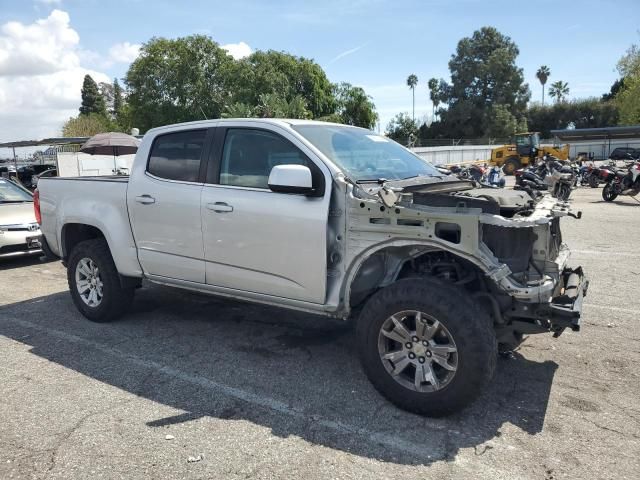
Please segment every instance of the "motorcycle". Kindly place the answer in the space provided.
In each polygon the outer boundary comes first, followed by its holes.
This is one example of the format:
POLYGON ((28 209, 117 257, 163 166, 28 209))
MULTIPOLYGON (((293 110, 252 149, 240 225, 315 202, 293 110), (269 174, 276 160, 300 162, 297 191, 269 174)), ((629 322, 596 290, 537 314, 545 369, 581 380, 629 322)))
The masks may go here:
POLYGON ((501 166, 494 165, 489 171, 487 175, 485 180, 488 185, 497 187, 504 188, 506 182, 503 176, 503 172, 501 166))
POLYGON ((570 194, 576 183, 576 174, 574 170, 571 166, 564 165, 555 157, 551 155, 544 155, 543 162, 547 171, 543 178, 554 198, 565 201, 569 199, 570 194))
POLYGON ((620 195, 626 195, 634 197, 640 193, 640 161, 637 161, 630 166, 627 171, 619 170, 614 173, 607 175, 606 182, 602 192, 602 197, 604 201, 611 202, 620 195))

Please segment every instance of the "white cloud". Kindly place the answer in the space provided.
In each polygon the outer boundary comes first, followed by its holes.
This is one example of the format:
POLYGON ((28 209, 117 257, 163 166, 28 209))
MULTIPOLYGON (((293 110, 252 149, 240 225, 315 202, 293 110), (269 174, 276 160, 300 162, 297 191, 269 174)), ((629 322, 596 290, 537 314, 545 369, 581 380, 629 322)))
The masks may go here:
POLYGON ((222 45, 221 48, 225 49, 234 59, 238 60, 246 57, 250 55, 253 51, 251 47, 246 43, 241 41, 240 43, 222 45))
POLYGON ((140 44, 132 44, 128 42, 124 42, 122 43, 118 43, 112 46, 109 50, 109 59, 114 62, 121 63, 131 63, 138 57, 141 46, 140 44))
POLYGON ((98 82, 111 80, 107 75, 83 66, 78 34, 70 25, 69 14, 59 10, 53 10, 48 17, 27 25, 17 22, 8 22, 0 27, 0 126, 0 141, 41 138, 59 135, 63 122, 72 116, 77 115, 80 102, 80 91, 85 73, 89 74, 98 82))

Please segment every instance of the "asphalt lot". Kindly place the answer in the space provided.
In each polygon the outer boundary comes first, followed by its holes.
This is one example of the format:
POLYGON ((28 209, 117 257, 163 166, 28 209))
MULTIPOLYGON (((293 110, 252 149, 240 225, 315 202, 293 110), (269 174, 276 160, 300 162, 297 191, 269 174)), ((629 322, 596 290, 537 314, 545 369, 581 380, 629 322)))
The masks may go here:
POLYGON ((88 322, 72 307, 62 264, 23 260, 0 263, 0 478, 100 479, 105 478, 409 478, 640 479, 640 329, 637 324, 640 305, 640 204, 627 196, 610 205, 601 201, 599 189, 580 188, 571 195, 575 206, 583 211, 583 220, 563 219, 563 233, 574 252, 570 264, 583 266, 592 282, 585 301, 583 332, 564 334, 556 340, 549 335, 530 336, 513 358, 499 360, 495 378, 483 397, 463 413, 444 419, 424 418, 401 411, 383 399, 366 380, 354 351, 353 331, 341 325, 305 315, 222 300, 151 285, 138 292, 132 313, 116 323, 103 325, 88 322))

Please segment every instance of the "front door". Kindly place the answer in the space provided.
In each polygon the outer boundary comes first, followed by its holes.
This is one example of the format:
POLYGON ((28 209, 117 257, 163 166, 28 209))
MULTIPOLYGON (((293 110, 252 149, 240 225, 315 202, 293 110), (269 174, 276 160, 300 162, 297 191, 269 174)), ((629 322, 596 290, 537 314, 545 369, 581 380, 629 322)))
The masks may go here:
POLYGON ((218 161, 216 171, 202 190, 202 224, 206 265, 206 282, 210 285, 322 304, 325 299, 326 277, 326 229, 330 197, 330 176, 325 166, 309 159, 312 153, 291 134, 277 129, 237 127, 220 130, 218 145, 218 161), (323 183, 318 195, 313 197, 296 194, 274 193, 268 187, 267 182, 271 167, 282 164, 302 164, 311 167, 314 180, 323 183))
POLYGON ((153 141, 145 172, 138 175, 129 184, 127 200, 139 258, 143 270, 146 274, 201 283, 205 283, 205 270, 200 207, 204 170, 203 160, 208 153, 212 131, 205 129, 183 130, 158 136, 153 141))

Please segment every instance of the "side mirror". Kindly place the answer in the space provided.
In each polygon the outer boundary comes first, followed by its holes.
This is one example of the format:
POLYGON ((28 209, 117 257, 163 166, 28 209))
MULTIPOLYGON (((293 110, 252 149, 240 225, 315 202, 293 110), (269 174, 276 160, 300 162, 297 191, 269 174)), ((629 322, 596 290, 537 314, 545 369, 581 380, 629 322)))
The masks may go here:
POLYGON ((285 193, 309 195, 314 193, 311 170, 307 166, 290 164, 291 165, 278 165, 273 167, 270 173, 268 181, 268 185, 271 190, 278 193, 285 193))

